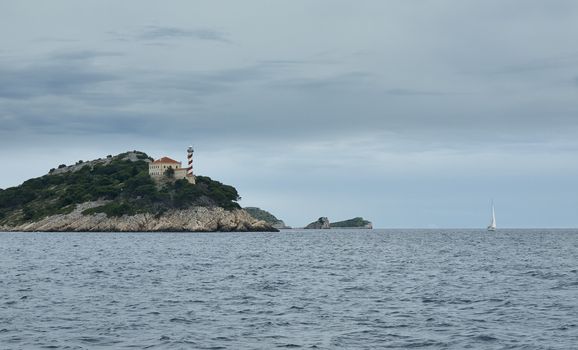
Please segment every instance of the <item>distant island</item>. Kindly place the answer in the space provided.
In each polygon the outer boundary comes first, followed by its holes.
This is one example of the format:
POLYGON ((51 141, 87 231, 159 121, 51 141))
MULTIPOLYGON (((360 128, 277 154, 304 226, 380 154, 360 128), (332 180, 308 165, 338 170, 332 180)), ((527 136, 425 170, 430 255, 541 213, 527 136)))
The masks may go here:
POLYGON ((316 229, 347 228, 372 229, 373 227, 372 223, 366 220, 361 217, 356 217, 352 219, 331 223, 327 217, 320 217, 319 219, 307 225, 304 229, 316 229))
POLYGON ((355 218, 347 220, 331 223, 330 226, 332 228, 355 228, 372 229, 373 227, 372 223, 370 221, 366 220, 361 217, 355 217, 355 218))
POLYGON ((279 231, 262 219, 256 218, 241 208, 237 202, 240 198, 235 188, 204 176, 197 176, 192 174, 192 149, 189 148, 189 166, 185 168, 177 161, 164 157, 155 161, 144 152, 134 151, 90 161, 81 161, 69 166, 63 164, 53 169, 45 176, 28 180, 19 186, 0 190, 0 231, 279 231))

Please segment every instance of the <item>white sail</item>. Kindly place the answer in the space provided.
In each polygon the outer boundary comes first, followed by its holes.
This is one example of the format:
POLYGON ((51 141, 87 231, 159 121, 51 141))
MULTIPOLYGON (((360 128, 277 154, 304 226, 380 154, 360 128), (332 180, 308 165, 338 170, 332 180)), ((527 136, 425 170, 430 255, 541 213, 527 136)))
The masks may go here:
POLYGON ((495 212, 493 202, 492 205, 492 213, 491 222, 489 226, 487 227, 488 231, 495 231, 496 229, 496 225, 495 212))

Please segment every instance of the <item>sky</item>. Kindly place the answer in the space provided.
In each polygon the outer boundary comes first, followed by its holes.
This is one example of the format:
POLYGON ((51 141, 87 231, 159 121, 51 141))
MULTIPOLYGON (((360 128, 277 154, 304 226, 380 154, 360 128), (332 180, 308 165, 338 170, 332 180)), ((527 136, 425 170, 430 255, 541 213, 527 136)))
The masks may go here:
POLYGON ((578 2, 571 0, 434 0, 294 0, 200 1, 97 0, 0 1, 0 188, 15 186, 54 167, 137 149, 157 158, 165 155, 185 162, 187 145, 195 146, 195 172, 235 186, 242 197, 241 205, 265 208, 290 225, 300 227, 324 215, 335 221, 362 216, 382 228, 483 228, 490 222, 490 201, 495 203, 498 227, 578 227, 578 2))

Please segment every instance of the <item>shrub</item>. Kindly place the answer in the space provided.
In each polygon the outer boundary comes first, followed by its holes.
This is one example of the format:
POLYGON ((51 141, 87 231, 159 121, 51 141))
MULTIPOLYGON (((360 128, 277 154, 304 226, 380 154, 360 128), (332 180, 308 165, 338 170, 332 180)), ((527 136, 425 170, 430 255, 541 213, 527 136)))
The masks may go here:
POLYGON ((171 179, 174 178, 175 172, 175 170, 171 167, 169 167, 169 168, 165 170, 164 175, 166 177, 171 179))
POLYGON ((117 202, 113 202, 105 205, 93 208, 88 209, 83 211, 82 214, 87 215, 98 213, 105 213, 109 217, 120 217, 124 215, 134 215, 136 212, 132 206, 127 203, 123 202, 121 203, 117 202))

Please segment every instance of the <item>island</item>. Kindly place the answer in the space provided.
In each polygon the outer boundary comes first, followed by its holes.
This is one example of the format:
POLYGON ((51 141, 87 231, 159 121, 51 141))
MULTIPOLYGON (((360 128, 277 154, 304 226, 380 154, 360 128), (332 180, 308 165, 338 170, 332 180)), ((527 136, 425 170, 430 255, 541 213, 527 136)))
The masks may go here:
POLYGON ((311 223, 304 227, 304 229, 343 229, 347 228, 364 229, 372 229, 373 227, 371 222, 366 220, 361 217, 356 217, 352 219, 331 223, 327 217, 320 217, 319 219, 311 223))
POLYGON ((368 229, 372 229, 373 227, 372 223, 370 221, 366 220, 361 217, 355 217, 355 218, 338 222, 331 223, 330 226, 332 228, 347 228, 368 229))
POLYGON ((132 151, 90 161, 79 161, 73 165, 60 165, 41 177, 28 180, 19 186, 0 190, 0 231, 111 231, 132 232, 153 231, 163 232, 186 231, 262 231, 279 232, 271 224, 253 217, 237 203, 241 199, 235 188, 205 176, 192 175, 192 149, 188 150, 189 167, 183 167, 181 163, 167 157, 154 160, 142 151, 132 151))
POLYGON ((304 227, 304 229, 330 229, 330 223, 327 217, 320 217, 318 220, 311 223, 304 227))

